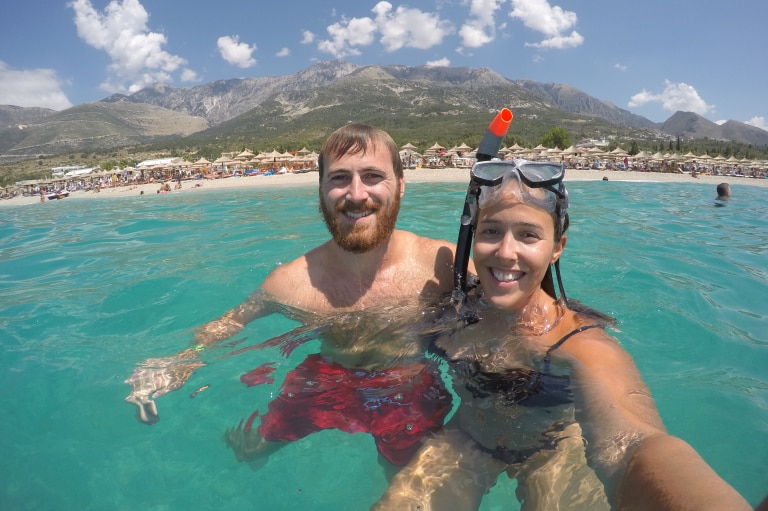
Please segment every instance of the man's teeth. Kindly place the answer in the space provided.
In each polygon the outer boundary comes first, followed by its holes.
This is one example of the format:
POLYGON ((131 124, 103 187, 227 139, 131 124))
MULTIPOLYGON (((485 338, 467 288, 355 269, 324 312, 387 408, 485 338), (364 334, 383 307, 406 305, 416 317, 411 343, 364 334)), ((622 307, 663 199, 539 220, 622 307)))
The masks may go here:
POLYGON ((523 272, 517 271, 507 271, 496 269, 491 269, 492 274, 498 281, 505 282, 511 282, 519 279, 523 274, 523 272))
POLYGON ((373 213, 372 211, 358 212, 352 212, 348 211, 344 213, 349 217, 354 218, 352 219, 357 219, 365 217, 373 213))

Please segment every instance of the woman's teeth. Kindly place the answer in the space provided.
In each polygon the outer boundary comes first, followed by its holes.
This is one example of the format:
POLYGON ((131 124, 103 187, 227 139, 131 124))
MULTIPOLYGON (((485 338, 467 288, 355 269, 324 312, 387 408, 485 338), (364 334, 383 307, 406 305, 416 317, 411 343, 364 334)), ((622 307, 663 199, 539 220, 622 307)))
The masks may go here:
POLYGON ((522 277, 523 272, 517 271, 509 271, 492 268, 490 271, 497 280, 501 282, 510 282, 515 281, 522 277))

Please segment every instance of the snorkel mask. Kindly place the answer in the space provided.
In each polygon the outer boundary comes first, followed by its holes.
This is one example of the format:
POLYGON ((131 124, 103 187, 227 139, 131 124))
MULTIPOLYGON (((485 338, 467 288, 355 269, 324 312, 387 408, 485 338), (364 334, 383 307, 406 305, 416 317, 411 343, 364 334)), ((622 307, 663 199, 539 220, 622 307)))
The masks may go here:
POLYGON ((472 167, 471 178, 479 187, 476 204, 480 209, 488 207, 505 198, 515 198, 518 202, 530 204, 545 210, 556 217, 556 234, 562 234, 565 227, 565 214, 568 208, 568 193, 563 183, 564 173, 564 165, 551 162, 536 162, 519 159, 514 160, 478 162, 472 167))
MULTIPOLYGON (((490 205, 508 196, 514 196, 521 202, 528 203, 541 208, 554 215, 557 235, 561 235, 567 227, 568 194, 563 183, 565 165, 551 162, 534 162, 520 159, 503 161, 493 160, 485 154, 481 155, 478 149, 478 162, 473 165, 462 216, 454 263, 454 287, 453 302, 466 324, 476 323, 479 319, 476 314, 465 306, 467 295, 467 268, 479 209, 490 205)), ((558 282, 560 297, 556 295, 553 282, 551 269, 548 270, 542 285, 549 294, 561 301, 567 302, 561 278, 558 259, 554 264, 558 282)), ((500 139, 496 150, 500 147, 500 139)))

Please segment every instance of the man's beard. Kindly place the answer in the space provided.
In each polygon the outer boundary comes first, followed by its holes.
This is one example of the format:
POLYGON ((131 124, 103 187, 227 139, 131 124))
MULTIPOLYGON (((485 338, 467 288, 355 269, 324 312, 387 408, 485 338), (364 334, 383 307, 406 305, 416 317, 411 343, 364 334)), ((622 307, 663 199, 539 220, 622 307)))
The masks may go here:
POLYGON ((334 241, 346 251, 358 254, 367 252, 387 241, 394 230, 400 206, 400 195, 398 192, 388 208, 384 209, 376 202, 369 200, 361 207, 347 208, 345 202, 340 202, 334 208, 329 208, 321 195, 320 205, 325 223, 334 241), (376 216, 375 229, 368 226, 354 225, 344 231, 339 220, 340 215, 346 210, 358 211, 365 210, 373 211, 372 215, 376 216))

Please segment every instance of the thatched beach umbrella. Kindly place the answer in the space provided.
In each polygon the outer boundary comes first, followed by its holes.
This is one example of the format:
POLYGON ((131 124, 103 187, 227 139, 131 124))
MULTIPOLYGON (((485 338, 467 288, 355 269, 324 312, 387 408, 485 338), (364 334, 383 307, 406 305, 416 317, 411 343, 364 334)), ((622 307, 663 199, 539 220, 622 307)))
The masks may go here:
POLYGON ((244 162, 248 160, 254 156, 254 155, 250 150, 246 149, 237 155, 234 159, 239 161, 244 162))
POLYGON ((204 167, 210 165, 211 163, 210 161, 203 157, 201 157, 201 158, 193 163, 193 167, 204 167))
POLYGON ((218 158, 212 163, 220 170, 226 170, 226 169, 229 165, 233 163, 233 160, 225 156, 222 156, 218 158))
POLYGON ((426 156, 430 156, 439 155, 440 153, 445 151, 445 147, 444 147, 437 143, 435 143, 429 148, 425 151, 424 155, 426 156))
POLYGON ((628 153, 623 149, 619 147, 618 147, 608 153, 610 156, 616 158, 622 158, 628 156, 628 153))
POLYGON ((633 156, 633 159, 640 161, 644 161, 652 158, 652 155, 643 150, 640 151, 640 152, 633 156))

